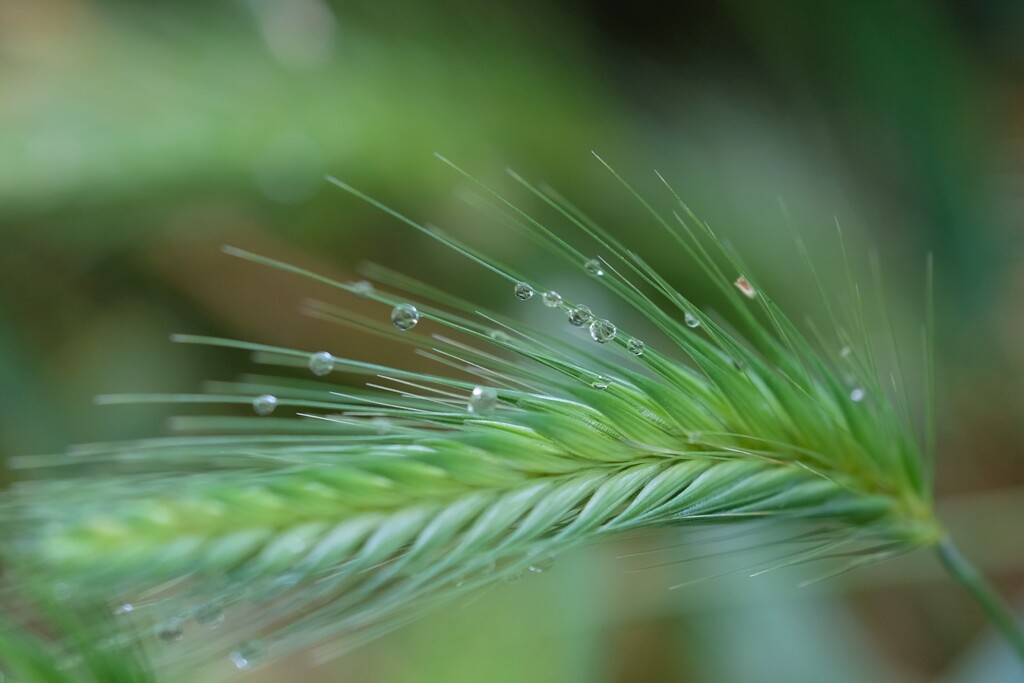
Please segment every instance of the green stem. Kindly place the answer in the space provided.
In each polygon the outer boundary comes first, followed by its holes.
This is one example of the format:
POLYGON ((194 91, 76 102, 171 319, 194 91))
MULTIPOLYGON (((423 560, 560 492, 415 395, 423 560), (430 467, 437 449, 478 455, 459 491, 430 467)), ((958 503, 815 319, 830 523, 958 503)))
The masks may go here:
POLYGON ((1013 648, 1024 664, 1024 633, 1014 615, 987 581, 977 570, 960 552, 950 537, 946 536, 936 547, 937 554, 948 572, 968 591, 1013 648))

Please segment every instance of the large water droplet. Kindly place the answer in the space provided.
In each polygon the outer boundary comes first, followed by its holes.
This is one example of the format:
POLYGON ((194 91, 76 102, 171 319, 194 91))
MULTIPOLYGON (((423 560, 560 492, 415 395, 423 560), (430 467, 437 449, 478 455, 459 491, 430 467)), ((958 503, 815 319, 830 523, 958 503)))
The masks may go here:
POLYGON ((601 261, 595 258, 587 261, 584 266, 587 273, 592 276, 596 277, 600 277, 604 275, 603 267, 601 261))
POLYGON ((264 646, 258 641, 250 640, 242 643, 234 650, 229 655, 230 659, 237 669, 249 669, 256 665, 264 653, 264 646))
POLYGON ((627 343, 627 350, 638 357, 643 355, 645 351, 645 345, 643 341, 632 337, 627 343))
POLYGON ((184 623, 182 619, 175 617, 166 620, 156 627, 156 635, 159 640, 165 643, 170 643, 179 642, 184 637, 184 623))
POLYGON ((592 322, 589 328, 590 336, 596 341, 600 343, 606 343, 613 340, 616 336, 617 332, 616 326, 608 320, 598 319, 592 322))
POLYGON ((208 629, 216 628, 223 624, 225 617, 223 609, 219 603, 214 602, 199 607, 194 614, 195 621, 201 626, 208 629))
POLYGON ((394 326, 401 331, 407 331, 416 326, 420 319, 420 314, 416 307, 410 304, 400 304, 395 306, 392 312, 391 317, 394 326))
POLYGON ((850 399, 854 402, 859 402, 863 401, 866 396, 866 391, 862 388, 858 388, 853 389, 850 393, 850 399))
POLYGON ((325 351, 321 351, 310 355, 308 362, 308 369, 316 376, 325 376, 333 371, 335 360, 332 354, 325 351))
POLYGON ((693 315, 689 312, 686 312, 684 316, 684 322, 688 328, 696 328, 700 326, 700 322, 698 318, 693 315))
POLYGON ((535 290, 529 285, 523 282, 515 283, 514 289, 514 293, 517 298, 524 301, 528 300, 534 296, 535 290))
POLYGON ((498 404, 498 394, 497 389, 490 387, 484 387, 476 386, 472 392, 468 404, 468 412, 479 415, 484 415, 492 413, 498 404))
POLYGON ((277 399, 275 396, 268 394, 264 394, 254 398, 252 402, 253 409, 256 414, 262 416, 267 416, 274 412, 277 405, 277 399))
POLYGON ((576 305, 567 312, 567 316, 570 323, 576 326, 583 326, 589 324, 593 319, 593 315, 589 307, 582 305, 576 305))
POLYGON ((534 573, 543 573, 549 571, 553 568, 555 560, 550 555, 533 560, 528 567, 528 571, 534 573))
POLYGON ((542 296, 542 300, 545 306, 552 308, 558 307, 562 302, 562 296, 554 290, 545 292, 542 296))

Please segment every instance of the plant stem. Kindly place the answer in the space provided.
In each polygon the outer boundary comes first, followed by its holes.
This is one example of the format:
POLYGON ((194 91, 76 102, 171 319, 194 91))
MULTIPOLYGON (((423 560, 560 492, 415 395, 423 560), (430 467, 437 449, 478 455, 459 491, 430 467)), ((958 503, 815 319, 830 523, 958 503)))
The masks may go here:
POLYGON ((991 586, 981 574, 960 552, 950 537, 946 536, 936 547, 937 554, 948 572, 968 591, 1013 648, 1024 664, 1024 633, 1014 615, 991 586))

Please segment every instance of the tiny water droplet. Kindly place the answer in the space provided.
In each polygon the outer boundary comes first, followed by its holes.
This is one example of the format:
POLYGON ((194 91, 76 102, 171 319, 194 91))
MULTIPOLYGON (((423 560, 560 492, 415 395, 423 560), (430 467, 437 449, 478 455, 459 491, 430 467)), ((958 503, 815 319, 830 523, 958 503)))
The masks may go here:
POLYGON ((383 436, 389 434, 392 428, 392 424, 390 420, 384 417, 374 417, 371 421, 372 426, 377 435, 383 436))
POLYGON ((692 444, 696 444, 700 442, 702 438, 701 432, 697 431, 690 431, 687 435, 687 439, 688 443, 692 444))
POLYGON ((184 635, 184 623, 182 619, 175 617, 166 620, 156 627, 156 635, 159 640, 165 643, 173 643, 181 641, 184 635))
POLYGON ((367 298, 373 295, 375 291, 373 284, 365 280, 361 280, 352 284, 353 293, 362 298, 367 298))
POLYGON ((599 376, 591 383, 591 387, 598 390, 603 390, 607 389, 610 385, 612 380, 605 376, 599 376))
POLYGON ((492 340, 504 343, 511 343, 512 339, 510 335, 505 332, 501 330, 491 330, 488 335, 492 340))
POLYGON ((627 350, 638 357, 643 355, 645 351, 645 345, 643 341, 632 337, 627 343, 627 350))
POLYGON ((125 615, 134 612, 135 608, 131 603, 126 603, 117 607, 114 611, 114 615, 125 615))
POLYGON ((582 305, 576 305, 567 312, 568 321, 575 326, 583 326, 589 323, 593 320, 593 315, 589 307, 582 305))
POLYGON ((267 416, 274 412, 277 405, 277 399, 275 396, 268 394, 264 394, 253 399, 252 406, 255 413, 260 416, 267 416))
POLYGON ((589 329, 591 338, 600 343, 606 343, 615 339, 617 332, 616 326, 608 320, 598 319, 591 323, 589 329))
POLYGON ((263 655, 264 649, 263 645, 258 641, 245 641, 229 654, 230 659, 237 669, 250 669, 258 663, 259 658, 263 655))
POLYGON ((866 391, 862 388, 858 388, 853 389, 850 393, 850 399, 854 402, 859 402, 863 401, 866 396, 866 391))
POLYGON ((734 283, 741 293, 748 298, 753 299, 756 297, 757 293, 753 286, 744 276, 740 276, 734 283))
POLYGON ((308 369, 316 376, 325 376, 333 371, 335 360, 332 354, 325 351, 321 351, 311 355, 308 361, 308 369))
POLYGON ((686 312, 684 316, 684 322, 686 326, 692 329, 700 326, 700 322, 699 319, 689 312, 686 312))
POLYGON ((528 571, 532 573, 543 573, 549 571, 553 568, 555 560, 551 555, 534 560, 528 567, 528 571))
POLYGON ((484 566, 464 571, 455 582, 455 586, 460 588, 464 586, 484 578, 494 573, 497 567, 496 563, 492 561, 484 566))
POLYGON ((420 319, 420 313, 412 304, 397 304, 392 311, 391 318, 394 326, 400 331, 407 331, 416 326, 420 319))
POLYGON ((535 290, 529 285, 523 282, 515 283, 514 289, 514 293, 517 298, 524 301, 528 300, 534 296, 535 290))
POLYGON ((600 277, 604 275, 603 267, 601 261, 595 258, 587 261, 584 266, 587 273, 594 277, 600 277))
POLYGON ((208 629, 213 629, 218 627, 224 623, 225 615, 221 605, 217 603, 209 603, 198 608, 194 615, 195 621, 201 626, 208 629))
POLYGON ((467 408, 469 413, 481 415, 491 414, 498 405, 498 394, 497 389, 490 387, 483 387, 477 386, 472 391, 467 408))
POLYGON ((554 290, 545 292, 542 296, 542 300, 544 305, 550 308, 558 307, 562 302, 562 296, 554 290))
POLYGON ((852 352, 851 348, 848 346, 843 346, 839 352, 839 356, 844 359, 849 358, 852 352))

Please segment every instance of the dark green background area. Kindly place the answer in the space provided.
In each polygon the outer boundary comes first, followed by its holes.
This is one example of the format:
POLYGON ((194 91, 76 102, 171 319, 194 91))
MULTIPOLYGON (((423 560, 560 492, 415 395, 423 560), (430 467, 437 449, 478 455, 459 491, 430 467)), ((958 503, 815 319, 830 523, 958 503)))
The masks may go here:
MULTIPOLYGON (((423 222, 438 224, 483 250, 571 288, 581 278, 462 201, 467 182, 433 157, 437 151, 547 217, 504 173, 506 167, 553 186, 632 246, 693 299, 714 305, 713 289, 666 247, 665 237, 590 154, 595 150, 664 210, 672 205, 652 169, 669 179, 695 211, 740 251, 796 318, 821 311, 798 267, 780 198, 835 291, 842 290, 835 225, 840 223, 856 256, 876 248, 886 274, 890 307, 911 340, 922 317, 925 253, 936 254, 939 362, 939 494, 965 530, 964 546, 1011 594, 1021 598, 1024 552, 997 530, 1024 509, 1024 259, 1024 4, 1000 2, 814 1, 678 3, 672 7, 592 0, 568 2, 325 2, 321 0, 151 3, 42 0, 0 5, 0 456, 60 452, 71 443, 164 434, 167 414, 161 407, 95 407, 93 395, 119 391, 192 391, 208 379, 227 379, 250 368, 244 355, 177 346, 167 340, 171 332, 207 333, 397 364, 415 363, 406 348, 360 337, 299 313, 303 298, 320 297, 384 319, 386 312, 220 253, 226 242, 349 280, 363 261, 380 262, 498 310, 516 305, 507 286, 323 181, 331 173, 423 222)), ((695 590, 664 591, 693 572, 686 564, 630 572, 615 545, 575 554, 549 574, 487 595, 400 631, 336 663, 317 667, 301 656, 250 680, 283 680, 304 666, 303 680, 422 681, 823 681, 861 681, 980 681, 986 666, 1000 675, 998 655, 966 649, 983 622, 959 596, 949 596, 927 560, 908 560, 799 592, 798 577, 712 581, 695 590)), ((672 535, 638 547, 672 544, 672 535)))

